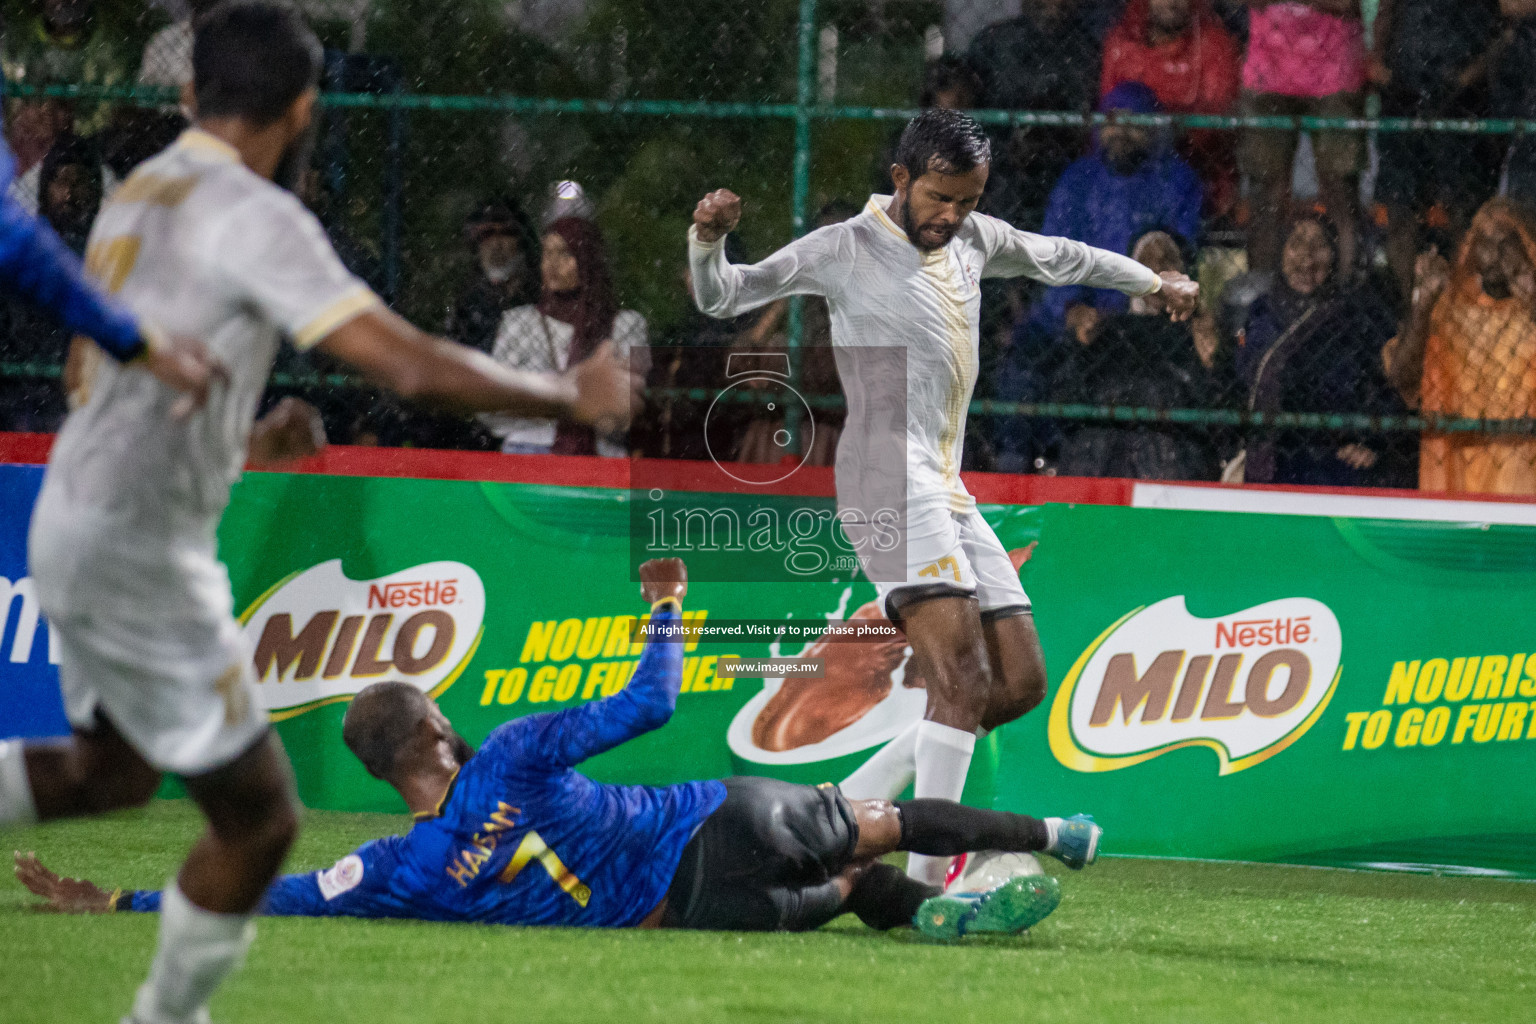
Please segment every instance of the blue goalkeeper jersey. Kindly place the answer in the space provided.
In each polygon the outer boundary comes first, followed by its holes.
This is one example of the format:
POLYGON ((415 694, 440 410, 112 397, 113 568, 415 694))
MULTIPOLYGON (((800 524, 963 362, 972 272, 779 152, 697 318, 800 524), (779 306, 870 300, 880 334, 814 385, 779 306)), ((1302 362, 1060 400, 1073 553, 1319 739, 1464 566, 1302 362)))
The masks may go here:
POLYGON ((120 361, 134 357, 144 348, 138 323, 130 313, 101 294, 86 277, 78 257, 66 247, 47 223, 26 211, 8 192, 16 174, 13 154, 0 137, 0 287, 30 300, 49 313, 70 333, 87 335, 120 361))
MULTIPOLYGON (((573 769, 584 760, 667 723, 673 711, 681 679, 682 639, 650 641, 628 685, 615 695, 578 707, 518 719, 498 727, 455 777, 435 814, 421 815, 408 834, 369 842, 327 870, 280 878, 271 888, 263 912, 274 915, 389 917, 510 924, 624 927, 639 924, 663 899, 688 840, 725 799, 724 784, 712 780, 658 788, 595 783, 573 769)), ((138 892, 123 909, 157 910, 159 893, 138 892)), ((677 623, 678 607, 669 601, 653 610, 652 624, 677 623)))

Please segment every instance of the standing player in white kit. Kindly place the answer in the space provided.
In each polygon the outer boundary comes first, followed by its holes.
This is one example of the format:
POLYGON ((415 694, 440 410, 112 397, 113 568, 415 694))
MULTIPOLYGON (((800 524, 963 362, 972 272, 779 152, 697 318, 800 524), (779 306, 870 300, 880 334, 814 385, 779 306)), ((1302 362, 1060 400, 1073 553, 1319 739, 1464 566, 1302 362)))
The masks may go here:
POLYGON ((605 349, 561 377, 511 372, 478 352, 422 333, 392 313, 342 266, 315 217, 274 181, 305 152, 321 63, 321 45, 293 8, 266 0, 224 3, 205 14, 196 27, 191 96, 196 125, 127 180, 99 216, 90 238, 87 266, 133 312, 179 337, 202 339, 229 376, 199 412, 172 416, 179 394, 143 369, 97 357, 76 380, 76 407, 58 437, 31 525, 30 562, 42 607, 61 653, 61 682, 73 736, 61 743, 0 743, 0 824, 99 812, 148 800, 164 771, 179 775, 208 820, 208 827, 166 889, 158 950, 129 1018, 138 1024, 205 1022, 208 999, 251 942, 250 919, 298 829, 290 770, 256 697, 253 667, 236 621, 227 573, 217 556, 214 532, 245 459, 253 417, 283 333, 301 348, 316 347, 410 398, 432 400, 464 410, 562 417, 607 427, 627 421, 639 381, 605 349))
MULTIPOLYGON (((734 316, 793 293, 824 296, 831 310, 833 346, 849 408, 836 459, 839 517, 890 619, 904 629, 927 687, 926 719, 897 737, 840 785, 849 799, 896 799, 910 782, 917 797, 960 799, 977 736, 1029 711, 1045 698, 1044 662, 1030 607, 1014 566, 959 478, 965 419, 977 376, 980 279, 1023 275, 1053 286, 1084 284, 1140 296, 1161 290, 1175 320, 1193 314, 1199 287, 1181 273, 1156 273, 1129 258, 1069 240, 1026 233, 974 210, 987 182, 991 147, 980 125, 960 112, 929 108, 912 120, 903 133, 892 169, 895 196, 874 195, 858 217, 810 233, 754 266, 733 266, 725 260, 723 239, 740 221, 741 199, 722 189, 699 202, 688 239, 697 307, 716 318, 734 316), (880 510, 905 498, 901 553, 882 566, 880 510), (904 495, 879 493, 893 477, 905 475, 904 495)), ((912 855, 908 871, 920 880, 942 885, 947 859, 912 855)), ((1058 827, 1089 831, 1089 861, 1096 853, 1097 825, 1076 818, 1058 827)))

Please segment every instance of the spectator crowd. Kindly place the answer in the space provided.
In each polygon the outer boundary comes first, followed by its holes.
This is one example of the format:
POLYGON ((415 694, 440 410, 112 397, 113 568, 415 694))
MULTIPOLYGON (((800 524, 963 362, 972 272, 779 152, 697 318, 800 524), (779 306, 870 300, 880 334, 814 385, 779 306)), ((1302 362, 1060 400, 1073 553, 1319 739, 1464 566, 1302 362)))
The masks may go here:
MULTIPOLYGON (((1202 281, 1205 311, 1186 324, 1168 322, 1154 297, 1129 301, 1120 293, 987 281, 983 289, 980 398, 1041 406, 1040 414, 972 417, 965 468, 1013 472, 1382 487, 1536 495, 1534 431, 1420 432, 1393 426, 1402 415, 1515 421, 1536 418, 1536 137, 1524 134, 1185 127, 1121 115, 1235 115, 1270 117, 1536 118, 1536 0, 1376 0, 1369 25, 1358 0, 1024 0, 1022 14, 983 28, 959 51, 930 59, 915 99, 923 106, 1105 114, 1097 128, 1037 122, 992 127, 994 162, 981 210, 1025 229, 1081 240, 1202 281), (1101 407, 1211 411, 1208 422, 1072 414, 1101 407), (1258 428, 1233 412, 1317 414, 1312 421, 1258 428)), ((442 332, 523 370, 565 370, 608 341, 649 378, 652 399, 627 436, 605 436, 551 422, 490 416, 475 420, 410 413, 364 388, 315 385, 337 369, 290 352, 272 396, 297 393, 320 407, 333 441, 540 453, 775 461, 791 456, 772 380, 758 380, 761 396, 703 424, 714 392, 728 384, 732 355, 784 351, 789 309, 780 303, 731 323, 690 314, 658 330, 615 289, 614 254, 579 183, 555 184, 534 217, 512 196, 487 196, 463 221, 465 281, 443 300, 442 332)), ((14 192, 79 252, 98 207, 134 166, 173 139, 186 123, 180 110, 13 97, 4 124, 18 164, 14 192)), ((7 25, 0 55, 8 80, 183 86, 190 77, 191 20, 208 0, 188 0, 137 55, 116 46, 86 0, 37 0, 34 21, 7 25)), ((58 381, 38 369, 63 363, 69 340, 14 303, 0 308, 0 430, 55 430, 66 411, 58 381)), ((837 440, 837 381, 824 302, 803 302, 797 388, 817 410, 810 462, 830 465, 837 440)), ((370 254, 326 218, 324 193, 311 175, 301 189, 360 276, 373 280, 370 254)), ((857 215, 860 196, 827 201, 818 225, 857 215)), ((679 243, 677 289, 690 289, 679 243)), ((766 255, 744 253, 731 237, 733 262, 766 255)), ((885 192, 890 182, 877 170, 870 191, 885 192)))

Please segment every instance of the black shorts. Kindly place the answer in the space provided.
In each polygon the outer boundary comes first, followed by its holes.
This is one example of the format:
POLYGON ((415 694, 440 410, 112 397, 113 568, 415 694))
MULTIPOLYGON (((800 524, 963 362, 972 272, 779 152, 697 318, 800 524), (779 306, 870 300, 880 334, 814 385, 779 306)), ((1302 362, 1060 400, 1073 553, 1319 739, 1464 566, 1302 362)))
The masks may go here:
POLYGON ((851 804, 832 784, 814 787, 755 777, 735 777, 724 780, 726 800, 704 823, 685 848, 669 890, 663 926, 713 930, 796 931, 814 929, 840 913, 843 901, 834 879, 853 859, 859 831, 851 804))

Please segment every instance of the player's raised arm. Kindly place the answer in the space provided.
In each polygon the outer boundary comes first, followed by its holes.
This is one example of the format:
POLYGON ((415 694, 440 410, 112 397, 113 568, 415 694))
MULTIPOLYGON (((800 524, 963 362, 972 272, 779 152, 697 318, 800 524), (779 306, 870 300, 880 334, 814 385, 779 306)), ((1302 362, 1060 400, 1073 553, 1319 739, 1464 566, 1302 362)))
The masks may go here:
POLYGON ((564 418, 606 429, 623 429, 641 403, 642 379, 613 354, 611 343, 606 343, 587 359, 560 376, 512 370, 480 351, 425 333, 379 304, 336 327, 317 344, 322 351, 360 370, 372 380, 406 398, 469 412, 504 412, 537 417, 564 418))
POLYGON ((1045 236, 1022 231, 993 218, 978 218, 978 225, 990 254, 983 276, 1026 276, 1050 286, 1084 285, 1089 287, 1118 290, 1133 297, 1163 291, 1170 316, 1175 320, 1186 320, 1195 310, 1199 295, 1198 284, 1182 273, 1171 271, 1157 273, 1129 257, 1062 237, 1045 236))
POLYGON ((791 243, 756 265, 733 265, 725 257, 724 237, 736 228, 741 218, 741 198, 723 188, 704 197, 697 205, 688 237, 694 300, 701 312, 717 318, 730 318, 792 294, 827 295, 852 271, 849 254, 838 251, 842 233, 835 228, 821 229, 791 243))
POLYGON ((571 709, 514 720, 491 734, 481 753, 502 745, 504 754, 525 767, 567 768, 666 724, 673 713, 681 681, 684 644, 680 606, 687 589, 686 567, 680 558, 652 559, 640 565, 642 597, 651 604, 648 639, 636 670, 623 689, 614 695, 571 709))

